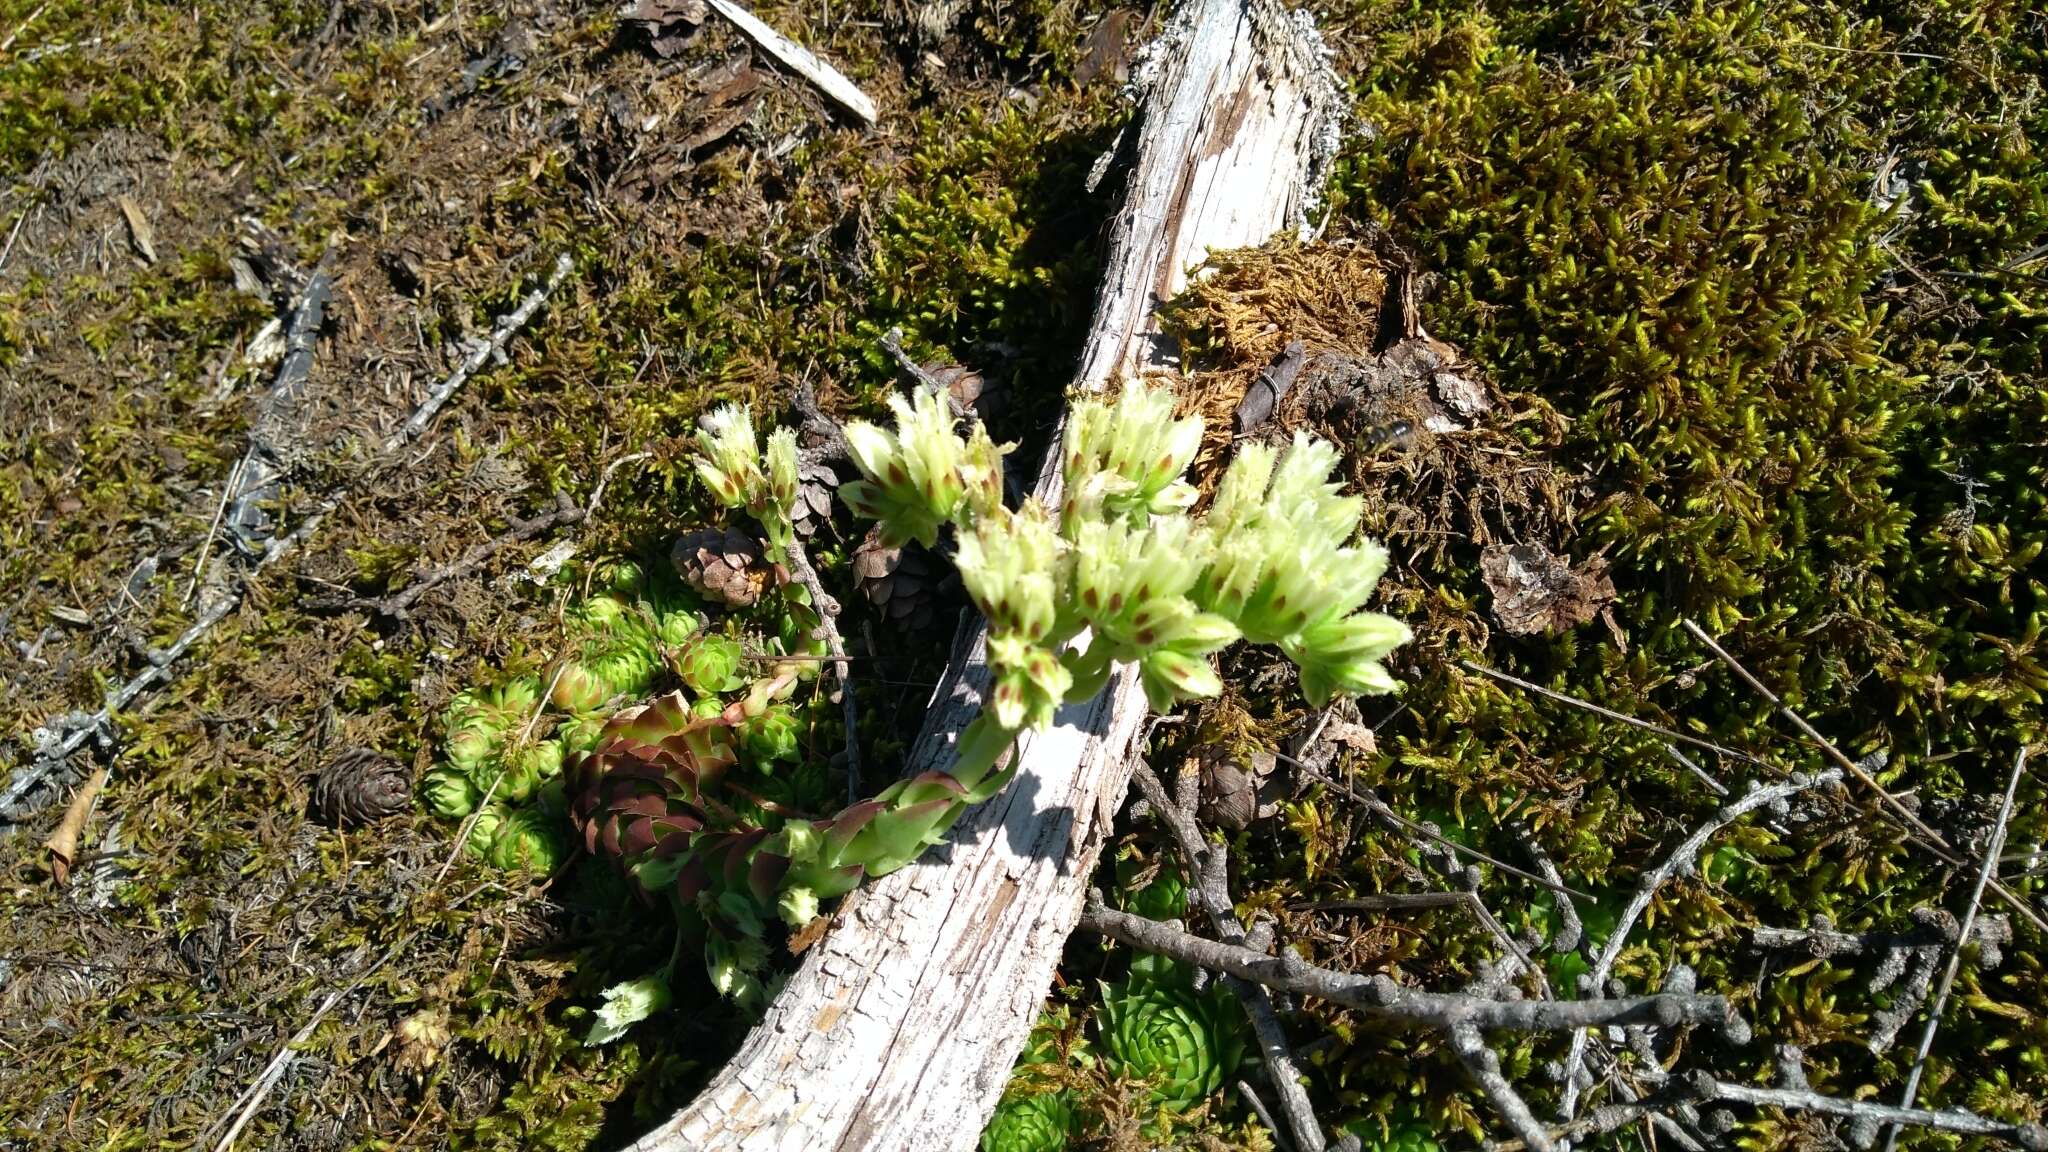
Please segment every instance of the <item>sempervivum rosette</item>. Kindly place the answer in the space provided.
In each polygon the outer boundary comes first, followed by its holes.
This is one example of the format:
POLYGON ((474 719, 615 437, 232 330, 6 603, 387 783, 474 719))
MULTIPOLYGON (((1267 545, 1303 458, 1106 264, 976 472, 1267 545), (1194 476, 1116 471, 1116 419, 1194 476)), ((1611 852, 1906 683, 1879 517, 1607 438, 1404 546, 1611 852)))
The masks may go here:
POLYGON ((979 1145, 981 1152, 1061 1152, 1067 1147, 1077 1120, 1071 1093, 1060 1091, 1013 1096, 1000 1104, 983 1132, 979 1145))
POLYGON ((1155 1099, 1174 1109, 1192 1106, 1215 1092, 1235 1069, 1241 1057, 1240 1022, 1231 1018, 1232 1007, 1216 985, 1203 994, 1193 991, 1183 980, 1144 979, 1103 987, 1102 1037, 1113 1067, 1125 1075, 1153 1082, 1155 1099))
POLYGON ((768 682, 751 698, 703 715, 678 692, 618 714, 605 728, 594 750, 574 757, 569 770, 570 819, 587 851, 616 859, 650 894, 665 895, 703 917, 712 934, 714 979, 722 988, 753 989, 749 964, 766 953, 755 944, 770 918, 800 927, 818 914, 820 903, 849 891, 864 879, 901 868, 942 837, 965 807, 991 796, 1008 778, 996 765, 1008 742, 1008 732, 979 722, 963 733, 959 768, 953 774, 934 772, 903 781, 824 820, 801 819, 731 771, 737 763, 737 728, 770 699, 777 682, 768 682))
POLYGON ((594 750, 573 756, 568 772, 571 821, 587 851, 616 859, 652 893, 665 889, 685 861, 693 835, 709 823, 704 801, 736 759, 729 725, 716 718, 697 717, 681 693, 672 693, 646 705, 627 709, 611 719, 600 732, 594 750))

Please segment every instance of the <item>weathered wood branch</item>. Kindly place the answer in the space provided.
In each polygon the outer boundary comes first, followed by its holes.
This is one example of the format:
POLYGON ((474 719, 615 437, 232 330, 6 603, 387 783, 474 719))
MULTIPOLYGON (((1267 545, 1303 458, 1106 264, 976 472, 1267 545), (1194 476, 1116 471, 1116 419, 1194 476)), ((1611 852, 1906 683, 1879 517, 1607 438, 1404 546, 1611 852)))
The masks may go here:
MULTIPOLYGON (((998 1100, 1081 910, 1087 880, 1127 781, 1129 755, 1146 715, 1143 693, 1125 670, 1093 701, 1063 709, 1055 729, 1020 740, 1018 776, 1003 794, 963 817, 945 846, 852 896, 738 1054, 697 1100, 635 1145, 639 1152, 733 1152, 762 1149, 927 1152, 970 1149, 998 1100)), ((1138 72, 1146 88, 1130 134, 1128 195, 1111 233, 1103 286, 1075 384, 1086 392, 1161 365, 1163 356, 1155 313, 1210 251, 1259 245, 1284 228, 1299 229, 1337 139, 1340 93, 1310 22, 1270 0, 1187 0, 1138 72)), ((913 755, 912 770, 948 767, 959 730, 977 713, 987 683, 981 632, 963 636, 913 755)), ((1057 452, 1038 477, 1039 497, 1058 502, 1057 452)))

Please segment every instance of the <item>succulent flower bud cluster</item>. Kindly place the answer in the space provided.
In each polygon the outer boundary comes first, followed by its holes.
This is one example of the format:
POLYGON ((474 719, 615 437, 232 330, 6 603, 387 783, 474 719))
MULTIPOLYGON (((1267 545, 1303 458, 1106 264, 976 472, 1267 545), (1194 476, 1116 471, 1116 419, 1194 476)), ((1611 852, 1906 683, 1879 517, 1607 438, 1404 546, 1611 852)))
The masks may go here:
POLYGON ((994 680, 990 706, 998 724, 1009 729, 1046 726, 1072 687, 1072 676, 1049 643, 1059 622, 1058 602, 1059 542, 1048 514, 1033 500, 1017 513, 999 507, 960 535, 955 562, 970 596, 989 622, 988 659, 994 680))
POLYGON ((941 525, 990 513, 1002 506, 1002 452, 978 422, 966 438, 955 431, 953 414, 944 396, 927 389, 910 401, 891 396, 889 403, 897 422, 894 432, 860 421, 845 426, 851 458, 863 477, 840 486, 841 496, 856 514, 877 521, 884 544, 894 547, 913 540, 928 547, 936 543, 941 525))
POLYGON ((1063 471, 1069 481, 1062 525, 1069 535, 1097 509, 1115 518, 1147 513, 1163 515, 1186 511, 1194 505, 1198 492, 1181 478, 1200 447, 1203 425, 1199 415, 1174 420, 1172 392, 1128 382, 1113 405, 1091 400, 1077 405, 1069 420, 1063 445, 1063 471))
POLYGON ((1208 568, 1192 593, 1197 604, 1234 622, 1249 641, 1277 645, 1300 668, 1303 693, 1316 706, 1339 694, 1383 694, 1399 688, 1380 660, 1412 637, 1409 628, 1390 617, 1362 610, 1387 565, 1387 553, 1379 544, 1356 537, 1362 504, 1330 479, 1340 462, 1335 448, 1299 432, 1284 455, 1262 445, 1245 445, 1229 467, 1201 527, 1211 542, 1208 568))
POLYGON ((1000 504, 1000 455, 979 426, 963 438, 945 401, 935 391, 892 401, 896 430, 856 424, 847 433, 863 480, 842 487, 854 512, 876 519, 882 540, 933 542, 946 522, 958 531, 956 564, 969 595, 988 621, 992 717, 1008 730, 1048 725, 1061 702, 1093 696, 1117 664, 1136 664, 1153 708, 1221 692, 1209 655, 1241 638, 1279 646, 1301 669, 1304 693, 1317 705, 1340 693, 1384 693, 1397 687, 1380 660, 1410 634, 1397 620, 1362 610, 1387 562, 1383 548, 1358 536, 1361 503, 1330 480, 1339 460, 1333 447, 1302 434, 1283 456, 1261 445, 1247 445, 1232 465, 1207 516, 1189 516, 1198 494, 1182 477, 1202 441, 1200 417, 1175 418, 1172 393, 1130 382, 1113 401, 1089 400, 1074 406, 1062 448, 1065 493, 1057 522, 1033 500, 1013 512, 1000 504), (1069 648, 1087 630, 1086 647, 1069 648))
POLYGON ((794 431, 784 428, 770 434, 764 451, 756 432, 749 406, 727 404, 702 417, 696 438, 698 474, 712 493, 725 506, 745 510, 760 523, 767 537, 770 560, 781 562, 793 537, 799 485, 799 459, 794 431))

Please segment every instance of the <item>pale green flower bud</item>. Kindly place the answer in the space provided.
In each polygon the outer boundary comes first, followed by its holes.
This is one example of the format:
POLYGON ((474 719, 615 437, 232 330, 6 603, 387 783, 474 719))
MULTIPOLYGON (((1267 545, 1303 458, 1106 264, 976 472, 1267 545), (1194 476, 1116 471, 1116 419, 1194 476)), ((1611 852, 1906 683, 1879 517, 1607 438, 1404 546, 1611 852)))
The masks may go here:
MULTIPOLYGON (((1197 493, 1180 479, 1202 443, 1202 422, 1198 415, 1179 420, 1173 419, 1174 397, 1170 390, 1150 387, 1129 381, 1112 406, 1097 400, 1084 401, 1070 416, 1063 453, 1066 483, 1075 490, 1086 490, 1097 475, 1108 474, 1120 482, 1096 486, 1107 510, 1116 515, 1167 514, 1189 508, 1197 493)), ((1069 531, 1077 523, 1068 517, 1069 531)))
POLYGON ((765 456, 767 467, 767 492, 774 505, 783 509, 793 508, 797 497, 798 483, 798 453, 795 433, 787 428, 779 428, 769 436, 765 456))
POLYGON ((1056 622, 1060 543, 1042 506, 1031 500, 1015 514, 1001 509, 960 535, 955 563, 971 599, 990 622, 991 631, 1007 632, 1033 644, 1048 637, 1056 622))
POLYGON ((760 467, 759 444, 748 406, 728 404, 720 407, 701 418, 696 440, 698 456, 695 462, 699 476, 717 499, 728 507, 742 508, 767 485, 760 467))
POLYGON ((671 991, 666 980, 658 974, 617 984, 602 991, 603 1004, 594 1016, 591 1030, 584 1041, 584 1045, 593 1047, 612 1042, 620 1037, 633 1025, 665 1009, 671 1003, 671 991))
POLYGON ((897 426, 893 433, 858 421, 845 429, 851 457, 864 478, 841 486, 842 495, 857 514, 876 520, 886 543, 893 547, 912 539, 931 547, 940 525, 952 520, 973 487, 972 509, 990 505, 989 491, 1000 501, 999 451, 983 436, 972 446, 956 433, 949 405, 936 391, 923 390, 911 402, 895 396, 889 401, 897 426))
POLYGON ((1012 633, 990 633, 987 647, 988 661, 994 679, 989 705, 997 724, 1007 730, 1048 727, 1072 685, 1072 673, 1053 652, 1012 633))
POLYGON ((1335 448, 1300 432, 1285 454, 1276 458, 1270 449, 1247 445, 1228 470, 1203 525, 1203 534, 1214 542, 1214 556, 1190 594, 1197 604, 1231 621, 1250 641, 1277 644, 1301 667, 1304 693, 1318 705, 1338 693, 1381 693, 1396 687, 1379 659, 1411 637, 1406 627, 1391 618, 1361 611, 1389 562, 1385 550, 1375 542, 1356 539, 1363 502, 1345 495, 1331 478, 1340 461, 1335 448))
POLYGON ((1205 656, 1194 655, 1173 649, 1162 649, 1145 655, 1140 664, 1141 679, 1150 705, 1154 711, 1165 712, 1182 699, 1215 697, 1221 693, 1221 681, 1205 656))
POLYGON ((815 892, 807 887, 794 887, 781 893, 778 902, 778 912, 784 923, 793 928, 801 928, 819 915, 819 901, 815 892))

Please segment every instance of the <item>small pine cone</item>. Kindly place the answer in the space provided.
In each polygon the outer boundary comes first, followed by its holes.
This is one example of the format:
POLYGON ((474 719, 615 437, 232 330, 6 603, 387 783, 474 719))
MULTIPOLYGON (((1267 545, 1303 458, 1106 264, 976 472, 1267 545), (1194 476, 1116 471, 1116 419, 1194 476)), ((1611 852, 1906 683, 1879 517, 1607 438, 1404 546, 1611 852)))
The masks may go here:
POLYGON ((1198 814, 1203 820, 1227 831, 1241 831, 1254 821, 1273 813, 1282 790, 1276 774, 1276 756, 1264 750, 1238 751, 1222 745, 1208 743, 1196 751, 1195 758, 1199 773, 1201 798, 1198 814))
POLYGON ((686 584, 710 602, 736 608, 746 608, 756 603, 768 583, 773 570, 766 560, 762 543, 747 533, 729 529, 702 529, 683 534, 673 546, 671 560, 686 584))
POLYGON ((924 630, 935 624, 940 603, 956 576, 928 550, 915 543, 899 548, 883 547, 878 528, 869 532, 853 554, 852 563, 856 587, 888 624, 914 631, 924 630))
POLYGON ((793 525, 798 536, 807 540, 831 523, 833 503, 841 481, 839 476, 831 465, 823 462, 801 463, 798 471, 799 483, 796 505, 793 514, 793 525))
POLYGON ((980 372, 960 365, 929 366, 927 370, 934 381, 946 388, 961 407, 973 411, 977 417, 985 421, 999 415, 1003 398, 1001 388, 990 385, 980 372))
POLYGON ((321 768, 315 779, 312 790, 313 806, 323 819, 337 826, 367 824, 404 812, 409 808, 412 785, 411 775, 399 761, 370 749, 354 748, 340 753, 321 768))

